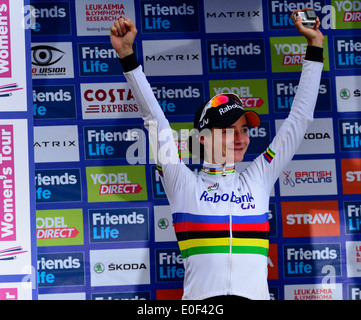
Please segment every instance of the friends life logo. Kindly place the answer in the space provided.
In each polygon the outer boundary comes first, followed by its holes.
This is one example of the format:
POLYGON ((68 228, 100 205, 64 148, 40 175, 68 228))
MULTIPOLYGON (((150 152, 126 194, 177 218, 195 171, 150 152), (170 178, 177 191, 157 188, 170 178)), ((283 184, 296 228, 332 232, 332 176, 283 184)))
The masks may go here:
POLYGON ((141 11, 142 33, 190 32, 199 32, 198 3, 192 0, 184 0, 169 4, 169 1, 165 0, 160 0, 156 1, 141 1, 141 11))
POLYGON ((361 118, 356 119, 339 119, 340 144, 340 148, 342 152, 361 151, 361 118))
POLYGON ((361 68, 361 36, 339 36, 334 38, 335 62, 335 69, 357 69, 361 68))
POLYGON ((118 55, 110 43, 78 43, 78 56, 79 60, 80 76, 120 76, 121 68, 118 55))
POLYGON ((346 234, 350 234, 353 235, 357 234, 361 234, 361 202, 359 201, 347 201, 345 202, 344 203, 344 210, 345 222, 346 234))
POLYGON ((184 271, 183 260, 180 253, 179 249, 156 249, 156 282, 182 282, 184 278, 184 271))
POLYGON ((341 276, 341 259, 340 244, 327 243, 329 244, 289 244, 283 246, 284 266, 284 270, 285 278, 321 277, 323 277, 329 273, 331 268, 335 276, 341 276))
POLYGON ((222 73, 245 72, 253 72, 264 71, 266 70, 265 59, 265 54, 264 39, 252 39, 248 40, 207 40, 208 70, 211 73, 222 73))

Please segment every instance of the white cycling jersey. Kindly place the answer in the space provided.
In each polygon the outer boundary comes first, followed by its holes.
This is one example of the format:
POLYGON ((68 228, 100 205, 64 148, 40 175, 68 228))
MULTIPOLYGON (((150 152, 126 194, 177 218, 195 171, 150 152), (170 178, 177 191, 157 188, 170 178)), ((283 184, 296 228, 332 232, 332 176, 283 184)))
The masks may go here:
POLYGON ((259 156, 242 172, 236 172, 233 163, 223 167, 204 163, 201 172, 195 174, 178 158, 178 150, 173 141, 172 132, 166 119, 140 66, 124 74, 131 88, 133 94, 141 110, 145 125, 149 132, 152 149, 158 151, 156 161, 162 177, 162 182, 167 195, 173 217, 174 226, 185 269, 184 288, 183 299, 203 299, 223 295, 236 295, 251 299, 269 299, 267 279, 268 250, 269 246, 268 236, 269 232, 268 216, 270 192, 282 171, 292 158, 302 141, 307 128, 313 119, 313 113, 318 94, 323 63, 305 60, 297 92, 294 99, 290 114, 265 152, 259 156))

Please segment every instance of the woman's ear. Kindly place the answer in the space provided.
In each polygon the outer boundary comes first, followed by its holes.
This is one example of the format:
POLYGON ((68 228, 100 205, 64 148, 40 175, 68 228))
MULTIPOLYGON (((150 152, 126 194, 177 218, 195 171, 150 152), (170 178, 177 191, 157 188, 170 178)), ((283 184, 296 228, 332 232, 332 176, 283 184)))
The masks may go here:
POLYGON ((198 139, 199 139, 199 141, 203 146, 205 143, 205 137, 201 135, 198 139))

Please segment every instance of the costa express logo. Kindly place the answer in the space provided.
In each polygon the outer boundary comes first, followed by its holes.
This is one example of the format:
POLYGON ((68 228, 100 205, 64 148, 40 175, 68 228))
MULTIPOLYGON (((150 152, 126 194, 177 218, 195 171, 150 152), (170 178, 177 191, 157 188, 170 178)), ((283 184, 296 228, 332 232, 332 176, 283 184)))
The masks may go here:
POLYGON ((260 114, 268 114, 269 112, 268 96, 267 85, 267 79, 248 79, 246 80, 213 80, 209 81, 210 95, 212 96, 223 93, 235 93, 241 98, 244 108, 248 109, 253 110, 260 114))
POLYGON ((340 37, 334 37, 335 59, 335 65, 336 69, 348 69, 361 68, 361 36, 344 36, 340 37))
POLYGON ((325 1, 315 1, 313 0, 305 2, 285 0, 268 0, 270 28, 272 30, 290 29, 294 29, 294 24, 291 18, 292 12, 296 9, 303 9, 309 6, 313 8, 316 12, 318 17, 322 20, 324 16, 322 10, 325 5, 325 1))
MULTIPOLYGON (((276 112, 289 112, 291 108, 294 98, 298 88, 299 79, 289 79, 285 80, 281 79, 279 80, 273 80, 273 99, 276 112)), ((330 111, 332 106, 331 101, 330 79, 321 79, 316 107, 315 111, 330 111)))
POLYGON ((129 209, 119 209, 97 210, 89 210, 90 232, 90 242, 107 242, 130 241, 145 241, 149 240, 148 227, 148 208, 133 208, 129 209))
POLYGON ((145 166, 141 165, 138 166, 135 165, 131 166, 120 166, 98 167, 87 167, 86 170, 88 197, 88 202, 101 202, 124 201, 128 201, 147 200, 147 192, 145 170, 145 166))
POLYGON ((336 0, 331 0, 331 4, 336 10, 336 29, 354 29, 361 28, 361 1, 353 1, 345 0, 347 1, 341 0, 342 1, 336 0))
POLYGON ((339 122, 340 141, 340 145, 341 151, 361 151, 361 118, 357 119, 340 119, 339 122))
POLYGON ((67 209, 63 210, 43 210, 37 211, 36 225, 37 229, 37 246, 52 246, 75 245, 80 245, 84 244, 83 229, 83 220, 82 209, 67 209))
POLYGON ((80 169, 60 169, 54 170, 51 169, 47 170, 36 170, 35 173, 36 197, 36 203, 61 202, 70 202, 81 201, 81 188, 80 169))
POLYGON ((31 15, 36 21, 32 26, 32 35, 71 35, 70 10, 69 3, 65 2, 60 2, 52 1, 48 3, 40 2, 32 2, 33 9, 32 7, 31 15))
POLYGON ((330 266, 334 269, 334 274, 339 277, 341 273, 340 244, 327 243, 329 244, 304 244, 284 245, 283 249, 284 263, 284 273, 286 278, 320 277, 321 277, 327 274, 330 266))
POLYGON ((341 159, 342 184, 343 188, 343 194, 361 194, 361 159, 359 158, 356 158, 352 159, 341 159))
POLYGON ((282 211, 283 233, 283 237, 305 237, 328 236, 340 236, 340 226, 338 206, 338 201, 307 201, 305 202, 282 202, 281 205, 282 211))
POLYGON ((1 30, 0 35, 1 33, 0 42, 0 78, 12 78, 11 49, 11 36, 10 13, 10 9, 9 0, 2 0, 0 8, 0 24, 1 30))
POLYGON ((39 287, 45 287, 72 286, 80 286, 85 284, 84 258, 83 253, 56 253, 52 254, 39 254, 37 262, 38 276, 38 283, 39 287))
POLYGON ((344 212, 345 218, 346 234, 361 234, 361 202, 359 201, 346 201, 348 202, 344 202, 344 212))
POLYGON ((15 163, 14 140, 14 130, 13 125, 0 125, 0 192, 0 241, 16 241, 16 200, 15 177, 15 163))
POLYGON ((83 76, 106 76, 119 75, 119 63, 118 56, 116 52, 112 47, 110 43, 79 43, 78 46, 79 57, 80 75, 83 76))
POLYGON ((156 249, 156 282, 179 282, 183 281, 184 277, 184 270, 183 261, 179 249, 156 249))
POLYGON ((250 40, 208 40, 207 43, 208 65, 208 69, 210 73, 224 73, 241 72, 262 71, 266 71, 265 60, 265 56, 264 39, 252 39, 250 40))
MULTIPOLYGON (((271 37, 270 40, 271 52, 272 68, 272 72, 299 72, 301 71, 307 48, 307 42, 303 39, 305 38, 297 36, 298 37, 271 37)), ((325 71, 329 71, 328 49, 327 42, 327 36, 325 36, 324 59, 325 57, 323 69, 325 71)))
POLYGON ((171 32, 198 32, 199 28, 198 17, 198 6, 196 1, 190 0, 177 1, 177 2, 169 4, 169 1, 165 0, 160 0, 156 1, 141 1, 142 31, 144 33, 171 32))

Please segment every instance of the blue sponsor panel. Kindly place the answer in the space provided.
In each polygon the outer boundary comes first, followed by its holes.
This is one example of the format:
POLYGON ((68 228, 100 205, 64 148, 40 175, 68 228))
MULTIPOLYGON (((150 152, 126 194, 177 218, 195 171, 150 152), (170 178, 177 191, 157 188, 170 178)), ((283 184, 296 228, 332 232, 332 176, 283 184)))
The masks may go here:
POLYGON ((183 282, 184 276, 184 272, 183 261, 179 249, 155 249, 156 263, 156 282, 183 282))
POLYGON ((251 39, 247 40, 207 40, 208 70, 211 73, 222 73, 245 72, 257 72, 266 71, 264 39, 251 39))
POLYGON ((345 222, 346 234, 357 235, 357 234, 361 235, 361 201, 345 201, 344 204, 344 210, 345 222))
POLYGON ((269 25, 271 30, 282 30, 286 29, 293 30, 295 27, 291 17, 292 12, 297 9, 303 9, 307 7, 312 7, 315 11, 321 22, 325 15, 322 10, 325 5, 325 0, 317 1, 305 1, 275 0, 268 0, 268 9, 269 25))
POLYGON ((179 116, 184 115, 194 115, 196 110, 198 109, 201 104, 205 102, 203 82, 173 83, 152 83, 151 85, 155 96, 159 104, 166 116, 171 115, 179 116))
POLYGON ((336 69, 355 69, 361 68, 361 36, 336 36, 333 38, 334 42, 335 64, 336 69))
MULTIPOLYGON (((273 85, 273 96, 274 106, 275 112, 284 112, 289 113, 298 87, 299 79, 278 79, 272 81, 273 85)), ((322 78, 321 80, 318 98, 316 104, 315 111, 331 111, 332 107, 331 96, 330 78, 322 78)))
POLYGON ((48 253, 38 254, 38 259, 37 263, 38 267, 38 283, 39 287, 48 287, 71 286, 81 286, 85 284, 84 261, 84 254, 80 251, 75 253, 48 253))
POLYGON ((91 295, 91 299, 94 300, 128 300, 133 301, 146 300, 150 300, 150 292, 119 292, 115 293, 94 293, 91 295))
POLYGON ((86 159, 125 159, 127 156, 127 152, 129 147, 138 142, 140 143, 141 148, 138 148, 138 157, 144 157, 145 151, 143 138, 144 136, 142 128, 139 124, 134 126, 100 126, 84 127, 84 133, 85 155, 86 159))
POLYGON ((76 118, 76 107, 75 90, 75 86, 71 85, 54 86, 50 86, 33 86, 33 115, 35 120, 48 119, 72 119, 76 118))
POLYGON ((341 276, 341 261, 340 244, 330 243, 325 244, 286 244, 283 246, 284 276, 287 278, 322 277, 328 273, 329 267, 333 268, 335 276, 341 276))
POLYGON ((142 31, 144 34, 149 33, 155 33, 162 32, 160 33, 183 32, 199 32, 199 28, 198 5, 197 1, 191 0, 175 0, 170 2, 169 0, 158 0, 156 1, 141 1, 140 5, 141 7, 142 31))
POLYGON ((89 210, 90 243, 109 242, 134 241, 149 241, 149 227, 148 208, 128 208, 126 209, 113 209, 89 210))
POLYGON ((80 169, 48 169, 44 170, 35 170, 36 203, 74 202, 82 200, 81 184, 80 169))
POLYGON ((31 2, 31 4, 34 8, 32 10, 32 16, 35 21, 32 26, 31 30, 32 36, 43 35, 71 35, 70 10, 70 6, 69 2, 65 1, 60 2, 58 1, 49 1, 45 2, 31 2))
POLYGON ((351 284, 353 285, 348 285, 348 300, 361 300, 361 284, 351 284))
POLYGON ((247 150, 246 155, 258 155, 264 152, 267 148, 271 142, 270 131, 270 123, 267 121, 262 121, 259 127, 255 127, 251 128, 248 129, 248 133, 250 138, 250 143, 247 150))
POLYGON ((341 151, 361 151, 361 117, 356 119, 339 119, 340 147, 341 151))
POLYGON ((116 52, 113 48, 110 42, 104 43, 100 43, 78 43, 78 52, 79 60, 80 76, 119 76, 122 72, 121 66, 119 62, 119 58, 116 52))

